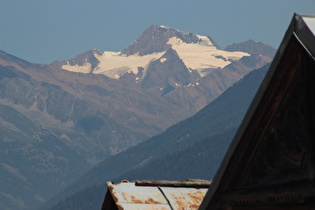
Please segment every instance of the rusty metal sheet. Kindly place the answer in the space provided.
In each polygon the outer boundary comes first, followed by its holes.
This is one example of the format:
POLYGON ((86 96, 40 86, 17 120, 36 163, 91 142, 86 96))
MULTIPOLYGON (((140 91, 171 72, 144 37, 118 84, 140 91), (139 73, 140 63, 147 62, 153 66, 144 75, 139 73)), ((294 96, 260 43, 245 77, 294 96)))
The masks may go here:
POLYGON ((194 209, 198 209, 208 189, 185 188, 183 188, 161 187, 160 189, 162 190, 165 196, 174 210, 184 209, 188 209, 192 210, 194 209))
POLYGON ((161 192, 158 188, 159 187, 149 187, 135 186, 135 183, 131 182, 115 184, 108 182, 107 185, 110 192, 115 202, 121 204, 125 203, 142 204, 161 204, 168 205, 168 203, 161 192))
POLYGON ((119 209, 128 209, 143 210, 147 209, 162 210, 177 210, 190 209, 188 210, 198 209, 207 191, 207 188, 182 187, 156 186, 141 186, 137 185, 133 182, 122 182, 118 184, 113 184, 112 182, 108 182, 107 185, 110 193, 118 208, 119 209))
POLYGON ((121 210, 172 210, 170 206, 169 205, 161 204, 143 204, 125 203, 116 203, 117 207, 121 210))

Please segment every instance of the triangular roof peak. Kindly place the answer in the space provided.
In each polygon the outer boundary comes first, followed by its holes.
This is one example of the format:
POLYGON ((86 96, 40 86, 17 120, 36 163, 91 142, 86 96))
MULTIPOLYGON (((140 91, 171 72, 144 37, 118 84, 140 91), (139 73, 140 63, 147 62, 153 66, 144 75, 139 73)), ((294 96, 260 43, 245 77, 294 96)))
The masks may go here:
POLYGON ((315 204, 315 59, 315 16, 294 14, 292 20, 267 74, 246 115, 199 209, 306 209, 314 208, 315 204))

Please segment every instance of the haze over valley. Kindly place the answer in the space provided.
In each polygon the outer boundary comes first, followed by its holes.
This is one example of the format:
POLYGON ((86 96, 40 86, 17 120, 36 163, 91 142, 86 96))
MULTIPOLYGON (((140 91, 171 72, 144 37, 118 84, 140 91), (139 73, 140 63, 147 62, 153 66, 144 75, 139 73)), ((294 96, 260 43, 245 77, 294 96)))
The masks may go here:
MULTIPOLYGON (((170 179, 195 178, 206 178, 211 179, 230 141, 262 79, 265 72, 275 53, 275 49, 261 42, 250 40, 230 45, 222 50, 210 36, 193 34, 161 25, 153 25, 148 28, 131 44, 119 52, 104 51, 93 49, 77 55, 72 59, 45 64, 35 64, 1 51, 0 56, 0 144, 0 167, 1 175, 0 205, 7 209, 32 209, 36 208, 51 209, 64 209, 82 200, 82 206, 92 204, 80 199, 70 197, 93 186, 99 187, 92 191, 101 197, 103 192, 98 190, 101 184, 109 180, 128 178, 170 179), (189 150, 196 152, 206 144, 219 145, 214 151, 201 151, 206 161, 209 153, 213 159, 213 171, 200 170, 205 165, 194 164, 201 155, 189 155, 189 150), (176 161, 183 157, 189 158, 196 170, 200 171, 199 175, 192 173, 180 162, 176 161), (171 170, 173 163, 185 171, 180 176, 171 170), (166 171, 165 177, 155 172, 153 168, 166 171), (152 173, 143 173, 147 166, 152 173)), ((94 195, 82 195, 88 198, 94 195)))

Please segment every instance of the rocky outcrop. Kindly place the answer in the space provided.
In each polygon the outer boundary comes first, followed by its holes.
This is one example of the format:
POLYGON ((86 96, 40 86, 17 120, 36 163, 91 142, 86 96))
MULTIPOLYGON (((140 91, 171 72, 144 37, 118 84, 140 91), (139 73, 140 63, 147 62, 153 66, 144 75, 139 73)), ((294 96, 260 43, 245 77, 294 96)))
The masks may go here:
POLYGON ((143 32, 140 37, 127 48, 121 51, 122 54, 131 55, 138 54, 141 56, 154 53, 167 51, 171 46, 168 42, 170 38, 175 37, 180 39, 186 43, 197 43, 201 40, 193 33, 184 32, 164 26, 152 25, 143 32))

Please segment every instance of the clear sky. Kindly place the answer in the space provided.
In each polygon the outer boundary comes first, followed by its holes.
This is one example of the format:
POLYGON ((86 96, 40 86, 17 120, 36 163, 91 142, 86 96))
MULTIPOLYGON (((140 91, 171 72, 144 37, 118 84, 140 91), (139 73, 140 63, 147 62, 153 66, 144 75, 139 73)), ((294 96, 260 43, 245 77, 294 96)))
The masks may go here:
POLYGON ((105 51, 120 51, 128 46, 147 28, 153 24, 170 26, 177 29, 202 35, 209 35, 223 48, 230 44, 245 41, 251 39, 263 42, 277 48, 280 43, 294 13, 305 14, 315 14, 315 0, 0 0, 0 49, 28 61, 38 63, 50 63, 56 60, 63 60, 72 58, 81 53, 94 48, 105 51))

